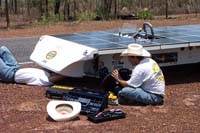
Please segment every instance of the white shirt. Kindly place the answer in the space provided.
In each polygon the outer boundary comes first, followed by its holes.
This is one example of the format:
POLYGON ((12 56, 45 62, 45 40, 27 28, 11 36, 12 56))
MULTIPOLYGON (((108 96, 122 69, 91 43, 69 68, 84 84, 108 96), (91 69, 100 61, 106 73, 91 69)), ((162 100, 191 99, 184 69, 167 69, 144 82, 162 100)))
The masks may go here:
POLYGON ((135 67, 132 71, 131 77, 127 82, 128 85, 136 88, 138 87, 143 89, 148 92, 150 92, 156 94, 164 95, 165 87, 165 82, 163 74, 160 68, 156 62, 150 58, 143 58, 145 59, 141 60, 139 64, 135 66, 135 67))
POLYGON ((15 82, 17 83, 21 83, 31 85, 44 86, 48 86, 53 84, 49 81, 48 77, 51 75, 49 73, 41 69, 33 68, 21 68, 23 69, 19 69, 15 74, 15 82))

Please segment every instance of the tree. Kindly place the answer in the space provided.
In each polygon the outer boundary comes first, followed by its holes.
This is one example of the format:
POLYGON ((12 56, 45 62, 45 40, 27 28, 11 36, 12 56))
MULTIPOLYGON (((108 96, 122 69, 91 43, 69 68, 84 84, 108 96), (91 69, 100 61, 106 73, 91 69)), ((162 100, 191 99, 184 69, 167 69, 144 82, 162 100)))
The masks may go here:
POLYGON ((30 16, 30 0, 26 0, 27 8, 27 14, 29 18, 30 16))
POLYGON ((56 14, 60 14, 59 11, 61 0, 56 0, 55 3, 54 13, 56 14))
POLYGON ((149 8, 154 8, 154 0, 150 0, 149 4, 149 8))
POLYGON ((199 0, 195 0, 196 5, 195 6, 195 11, 196 17, 200 8, 199 7, 200 2, 199 4, 199 0))
POLYGON ((2 0, 0 0, 0 15, 2 18, 2 0))
POLYGON ((139 0, 139 5, 140 9, 143 8, 143 1, 141 0, 139 0))
POLYGON ((165 2, 166 6, 166 13, 165 11, 166 15, 166 19, 168 19, 168 0, 166 0, 166 4, 165 2))
POLYGON ((41 16, 42 17, 44 12, 43 7, 43 0, 40 0, 39 3, 39 17, 41 20, 41 16))
POLYGON ((110 15, 112 6, 112 2, 114 1, 110 0, 105 0, 101 1, 96 1, 101 3, 97 4, 98 5, 101 7, 98 9, 98 13, 101 18, 104 19, 108 19, 110 15))
POLYGON ((114 0, 114 15, 116 19, 117 17, 117 0, 114 0))
POLYGON ((14 0, 14 7, 15 5, 14 11, 16 15, 18 12, 17 4, 17 0, 14 0))
POLYGON ((112 4, 112 0, 104 0, 104 9, 107 15, 107 17, 110 15, 111 11, 112 4))
POLYGON ((29 20, 33 20, 37 17, 43 21, 46 20, 50 20, 47 18, 56 19, 58 14, 60 20, 60 15, 64 15, 64 21, 74 20, 78 20, 77 16, 78 17, 91 17, 93 20, 96 15, 96 20, 117 18, 119 13, 120 13, 122 8, 125 7, 129 10, 129 14, 133 12, 133 13, 138 14, 144 8, 149 8, 152 12, 152 14, 157 15, 165 15, 167 20, 169 13, 175 13, 173 14, 182 13, 196 13, 197 16, 199 12, 200 0, 0 0, 0 19, 5 16, 5 22, 7 21, 8 27, 11 20, 17 18, 17 21, 21 21, 28 20, 23 18, 29 18, 29 20), (17 15, 11 19, 11 15, 17 15), (34 16, 30 13, 33 12, 34 16), (51 16, 55 14, 57 16, 51 16), (23 16, 18 18, 17 16, 23 16))
POLYGON ((5 0, 5 9, 6 17, 7 27, 9 30, 10 25, 9 12, 8 4, 8 0, 5 0))
POLYGON ((49 15, 48 12, 48 0, 45 0, 45 16, 47 19, 49 15))
POLYGON ((73 2, 74 6, 73 4, 74 8, 73 9, 73 16, 74 14, 73 19, 76 19, 76 11, 77 5, 76 0, 74 0, 73 2))
POLYGON ((70 0, 65 0, 64 3, 64 21, 69 20, 70 16, 70 0))

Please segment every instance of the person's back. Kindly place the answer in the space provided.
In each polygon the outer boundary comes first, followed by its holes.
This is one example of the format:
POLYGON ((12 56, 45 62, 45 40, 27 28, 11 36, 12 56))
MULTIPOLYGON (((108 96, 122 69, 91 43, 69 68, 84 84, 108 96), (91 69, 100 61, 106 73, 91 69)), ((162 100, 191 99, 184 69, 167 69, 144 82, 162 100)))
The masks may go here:
POLYGON ((127 82, 129 86, 136 87, 140 87, 144 89, 146 91, 157 94, 162 95, 164 95, 165 83, 163 74, 160 68, 156 62, 150 58, 144 58, 144 59, 140 61, 140 62, 133 70, 131 77, 127 82))

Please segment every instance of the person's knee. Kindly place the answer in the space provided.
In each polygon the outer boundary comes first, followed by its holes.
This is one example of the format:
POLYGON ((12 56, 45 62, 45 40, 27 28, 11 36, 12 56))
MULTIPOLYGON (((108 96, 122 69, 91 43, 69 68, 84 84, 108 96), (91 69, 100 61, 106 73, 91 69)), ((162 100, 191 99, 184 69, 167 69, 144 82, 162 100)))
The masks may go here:
POLYGON ((124 87, 126 88, 121 89, 123 90, 119 92, 119 97, 124 97, 130 100, 136 101, 137 102, 141 102, 146 101, 144 102, 148 101, 145 99, 149 99, 148 96, 143 93, 142 89, 138 88, 124 87))
POLYGON ((141 103, 141 98, 140 93, 137 88, 126 87, 124 88, 123 89, 123 90, 119 92, 118 99, 119 97, 119 102, 120 104, 135 105, 145 105, 142 101, 141 103))
POLYGON ((129 97, 132 97, 130 96, 134 94, 136 89, 131 87, 125 87, 120 91, 119 92, 118 96, 121 97, 119 96, 126 97, 128 98, 129 97))
POLYGON ((1 46, 1 49, 5 51, 6 50, 7 52, 8 48, 5 46, 1 46))
POLYGON ((156 95, 152 95, 152 103, 150 104, 155 105, 163 105, 164 102, 164 98, 161 96, 156 95))
POLYGON ((9 49, 5 46, 1 46, 0 49, 0 54, 2 54, 6 51, 10 52, 9 51, 9 49))
POLYGON ((125 101, 133 102, 136 103, 140 103, 146 105, 158 105, 163 104, 163 99, 159 97, 156 96, 156 95, 146 92, 142 89, 140 88, 136 88, 126 87, 124 88, 119 92, 118 97, 120 97, 122 99, 126 99, 125 101))
POLYGON ((140 89, 142 90, 138 89, 136 90, 138 95, 135 95, 135 100, 142 103, 146 105, 156 105, 164 102, 161 101, 163 100, 161 99, 155 95, 151 93, 143 91, 144 90, 140 89))

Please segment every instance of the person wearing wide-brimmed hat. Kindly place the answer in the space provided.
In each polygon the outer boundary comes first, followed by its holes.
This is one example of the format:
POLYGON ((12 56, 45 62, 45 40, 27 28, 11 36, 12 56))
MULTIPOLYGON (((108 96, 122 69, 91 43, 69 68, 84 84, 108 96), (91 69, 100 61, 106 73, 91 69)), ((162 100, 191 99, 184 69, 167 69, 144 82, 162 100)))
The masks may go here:
MULTIPOLYGON (((119 103, 128 104, 135 103, 139 103, 147 105, 149 104, 154 105, 163 103, 163 97, 165 93, 165 83, 164 76, 160 68, 156 62, 152 59, 150 58, 151 54, 142 47, 144 46, 137 44, 130 44, 126 50, 121 53, 121 56, 126 56, 131 64, 136 66, 133 69, 129 79, 128 80, 124 80, 120 74, 118 70, 114 70, 111 75, 118 83, 122 88, 119 89, 119 87, 114 90, 115 94, 117 94, 119 99, 119 103)), ((104 86, 107 91, 112 88, 106 88, 106 86, 104 86)))

